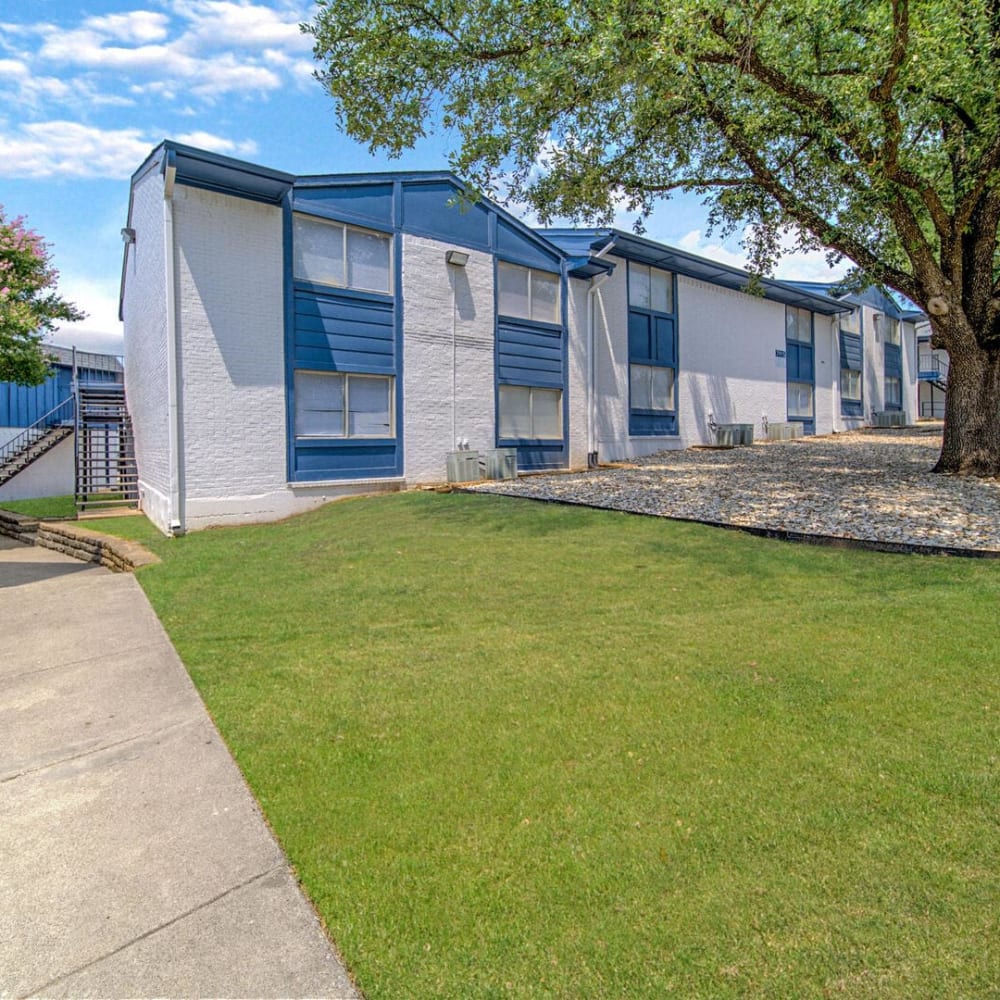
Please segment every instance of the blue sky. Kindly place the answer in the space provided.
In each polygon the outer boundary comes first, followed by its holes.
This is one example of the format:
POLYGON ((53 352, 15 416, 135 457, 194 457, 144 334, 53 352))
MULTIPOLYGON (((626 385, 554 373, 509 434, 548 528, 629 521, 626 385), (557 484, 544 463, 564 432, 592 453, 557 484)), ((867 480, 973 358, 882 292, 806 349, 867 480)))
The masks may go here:
MULTIPOLYGON (((309 38, 296 26, 310 17, 311 2, 291 0, 0 0, 0 200, 9 215, 22 215, 50 243, 62 293, 89 313, 87 320, 60 329, 52 341, 91 350, 121 351, 122 336, 117 317, 118 282, 130 175, 157 143, 168 138, 297 174, 393 169, 446 169, 447 137, 431 137, 396 161, 373 155, 338 131, 331 101, 314 78, 309 38)), ((743 262, 737 240, 722 244, 705 236, 705 209, 694 198, 677 198, 660 206, 647 225, 647 236, 736 265, 743 262)), ((777 276, 829 280, 843 272, 829 273, 821 254, 785 259, 777 276)), ((617 224, 627 229, 632 219, 623 213, 617 224)))

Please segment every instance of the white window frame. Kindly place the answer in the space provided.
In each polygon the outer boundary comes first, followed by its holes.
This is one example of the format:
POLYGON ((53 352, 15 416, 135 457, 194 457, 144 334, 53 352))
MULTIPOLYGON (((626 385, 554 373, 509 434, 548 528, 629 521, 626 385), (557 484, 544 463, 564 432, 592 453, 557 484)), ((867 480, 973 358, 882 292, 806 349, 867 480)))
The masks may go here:
POLYGON ((786 305, 786 315, 785 324, 786 340, 794 342, 814 345, 813 317, 812 311, 801 307, 786 305), (807 318, 808 326, 808 339, 803 339, 799 334, 800 319, 807 318), (795 323, 790 325, 789 320, 794 315, 795 323), (790 328, 795 335, 789 334, 790 328))
POLYGON ((851 402, 862 402, 862 371, 855 369, 845 368, 841 367, 841 381, 840 386, 842 399, 851 402), (849 388, 845 388, 845 375, 850 383, 856 381, 857 385, 857 395, 853 394, 849 388))
POLYGON ((497 416, 498 436, 499 440, 526 440, 561 441, 564 437, 564 421, 563 390, 551 387, 537 386, 528 386, 503 383, 498 386, 498 412, 497 416), (503 433, 503 399, 505 392, 513 390, 527 391, 529 418, 532 434, 528 436, 516 436, 503 433), (559 423, 558 434, 554 436, 535 436, 534 399, 535 393, 554 393, 558 395, 557 410, 559 423))
POLYGON ((787 419, 810 420, 814 418, 815 410, 815 391, 812 383, 797 381, 787 383, 786 396, 787 419), (809 390, 810 412, 808 413, 797 412, 793 413, 790 404, 792 391, 798 392, 804 390, 809 390))
POLYGON ((899 376, 884 376, 885 405, 902 408, 903 396, 902 388, 903 384, 903 379, 899 376), (898 386, 898 398, 893 400, 890 399, 889 389, 890 383, 896 383, 898 386))
MULTIPOLYGON (((310 369, 295 369, 294 376, 305 374, 343 380, 343 433, 339 434, 322 433, 308 434, 299 433, 298 426, 294 428, 294 435, 297 440, 384 440, 396 438, 395 394, 395 376, 376 373, 335 372, 310 369), (350 434, 350 385, 352 381, 361 379, 372 380, 377 379, 387 382, 389 407, 388 412, 389 432, 382 434, 350 434)), ((297 412, 291 414, 297 425, 297 412)))
POLYGON ((885 343, 899 346, 901 343, 900 320, 888 317, 886 319, 886 328, 885 343))
POLYGON ((634 411, 676 413, 677 372, 675 366, 663 365, 652 365, 640 363, 630 363, 629 368, 630 409, 634 411), (650 378, 650 398, 652 403, 652 385, 653 373, 657 371, 669 372, 671 380, 670 389, 670 405, 666 407, 660 407, 652 405, 648 407, 637 406, 632 394, 633 370, 638 370, 650 378))
POLYGON ((497 314, 511 318, 552 325, 561 325, 562 309, 562 285, 560 273, 531 267, 497 259, 497 314), (514 312, 506 312, 501 308, 499 288, 499 273, 505 269, 512 272, 523 273, 526 283, 527 292, 526 299, 528 304, 527 315, 514 312), (532 280, 535 275, 540 275, 548 279, 555 279, 556 297, 554 305, 555 319, 533 317, 534 307, 532 280))
POLYGON ((674 289, 674 281, 673 272, 651 265, 629 260, 628 265, 628 304, 631 308, 660 315, 675 316, 674 289), (657 308, 653 305, 653 274, 654 270, 665 277, 668 301, 668 309, 664 310, 657 308), (644 304, 633 299, 634 290, 636 286, 632 276, 638 272, 644 272, 648 279, 649 297, 649 302, 644 304))
POLYGON ((295 211, 293 215, 293 279, 312 284, 371 292, 376 294, 391 295, 394 284, 394 257, 392 236, 388 233, 350 225, 336 220, 295 211), (295 259, 294 244, 296 237, 296 224, 299 220, 313 224, 323 225, 341 230, 342 273, 340 279, 322 280, 298 274, 294 270, 295 259), (348 252, 348 232, 354 232, 386 241, 388 253, 388 263, 386 288, 375 288, 349 283, 348 278, 350 271, 348 252))

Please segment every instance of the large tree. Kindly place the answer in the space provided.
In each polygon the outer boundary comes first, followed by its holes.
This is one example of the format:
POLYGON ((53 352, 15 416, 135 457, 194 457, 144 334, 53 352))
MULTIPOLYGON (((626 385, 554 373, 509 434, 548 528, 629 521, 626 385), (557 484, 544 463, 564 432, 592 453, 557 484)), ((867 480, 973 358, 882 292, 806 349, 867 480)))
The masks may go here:
POLYGON ((53 329, 57 320, 72 321, 84 318, 84 314, 73 305, 60 298, 55 290, 58 274, 51 264, 49 248, 35 232, 27 227, 22 216, 8 220, 0 205, 0 380, 25 385, 37 385, 44 381, 50 370, 43 344, 44 336, 53 329))
POLYGON ((372 147, 399 154, 438 122, 455 136, 452 167, 484 191, 502 181, 509 196, 529 203, 543 217, 607 219, 622 202, 644 214, 675 190, 703 193, 722 227, 749 226, 752 262, 763 274, 775 263, 783 233, 791 227, 799 247, 824 246, 856 263, 856 280, 896 289, 929 314, 935 343, 951 355, 944 441, 938 471, 1000 476, 1000 286, 997 248, 1000 199, 1000 0, 408 0, 321 0, 311 24, 321 79, 335 99, 342 128, 372 147))

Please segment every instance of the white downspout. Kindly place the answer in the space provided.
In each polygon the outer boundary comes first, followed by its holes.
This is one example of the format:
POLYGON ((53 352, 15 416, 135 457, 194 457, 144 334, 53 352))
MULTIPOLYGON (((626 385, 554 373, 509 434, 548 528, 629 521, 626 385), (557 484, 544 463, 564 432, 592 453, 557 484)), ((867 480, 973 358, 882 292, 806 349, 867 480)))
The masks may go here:
MULTIPOLYGON (((610 276, 610 271, 592 278, 588 291, 587 310, 587 440, 588 466, 592 463, 596 465, 598 448, 596 427, 597 399, 596 330, 596 312, 597 292, 610 276)), ((615 241, 612 237, 591 259, 601 259, 613 248, 615 241)))
POLYGON ((176 173, 176 168, 168 162, 164 176, 164 226, 165 284, 167 311, 167 371, 168 393, 168 439, 170 492, 168 517, 171 534, 179 535, 184 533, 185 525, 181 484, 181 467, 180 446, 182 438, 179 392, 179 354, 174 257, 174 226, 172 198, 176 173))

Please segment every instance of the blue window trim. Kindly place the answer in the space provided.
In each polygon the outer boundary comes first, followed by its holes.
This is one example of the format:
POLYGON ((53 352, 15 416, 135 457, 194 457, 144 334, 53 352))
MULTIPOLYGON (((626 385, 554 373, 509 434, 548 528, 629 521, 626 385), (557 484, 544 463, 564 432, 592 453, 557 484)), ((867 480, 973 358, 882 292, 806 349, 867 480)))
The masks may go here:
MULTIPOLYGON (((494 439, 497 447, 517 448, 519 468, 562 468, 568 464, 569 448, 568 351, 568 286, 566 261, 559 262, 551 273, 558 273, 560 282, 560 325, 507 316, 499 314, 499 295, 498 266, 500 262, 541 270, 546 270, 507 253, 501 254, 493 252, 494 373, 494 439), (562 437, 555 439, 514 439, 500 437, 500 385, 518 385, 559 390, 562 395, 562 437), (530 380, 517 380, 501 378, 499 341, 501 321, 560 337, 561 378, 559 386, 530 380), (530 452, 543 451, 544 459, 541 463, 525 460, 530 452)), ((492 247, 496 246, 497 215, 490 213, 490 239, 492 247)))
POLYGON ((350 213, 332 205, 307 201, 295 200, 293 188, 292 207, 293 214, 316 218, 325 221, 341 224, 351 228, 368 230, 390 236, 394 235, 394 227, 371 219, 366 216, 350 213))
POLYGON ((899 325, 900 344, 893 344, 883 337, 883 404, 886 411, 902 412, 903 384, 902 342, 902 324, 899 325), (898 378, 900 385, 900 399, 898 403, 888 401, 888 394, 887 387, 889 378, 898 378))
POLYGON ((786 361, 786 421, 802 423, 805 434, 815 433, 816 407, 815 362, 815 313, 803 307, 793 306, 785 304, 785 341, 786 359, 789 344, 801 345, 805 342, 788 337, 788 329, 787 314, 789 309, 801 309, 810 313, 810 375, 808 379, 799 377, 795 378, 789 377, 786 361), (788 405, 787 392, 789 384, 796 384, 809 385, 812 389, 812 414, 808 416, 792 415, 788 413, 788 405))
MULTIPOLYGON (((665 364, 657 359, 633 357, 627 328, 628 357, 627 361, 629 436, 646 438, 665 437, 676 437, 680 433, 678 416, 679 368, 680 342, 678 312, 678 288, 677 273, 663 268, 656 268, 671 274, 671 300, 674 312, 668 312, 631 306, 631 258, 627 258, 626 275, 626 325, 629 314, 646 315, 652 319, 658 317, 670 319, 673 323, 674 337, 673 352, 674 364, 665 364), (631 396, 631 364, 672 369, 674 374, 674 408, 670 410, 656 410, 633 407, 631 396), (667 430, 651 432, 637 429, 646 420, 660 420, 667 430)), ((641 261, 634 261, 646 267, 656 267, 641 261)))
POLYGON ((303 211, 295 206, 294 190, 289 190, 282 199, 283 219, 283 279, 285 302, 284 347, 286 446, 286 481, 293 485, 306 485, 318 477, 296 471, 296 454, 333 447, 346 456, 354 449, 384 447, 393 449, 392 466, 369 476, 346 473, 338 475, 335 470, 324 471, 318 478, 323 481, 401 477, 404 467, 403 406, 403 365, 402 249, 400 181, 393 182, 393 213, 395 225, 391 231, 368 222, 359 226, 353 221, 321 212, 303 211), (295 292, 389 304, 393 306, 394 352, 392 369, 387 371, 359 365, 317 362, 302 366, 304 370, 327 371, 388 376, 394 378, 395 398, 395 438, 348 438, 296 437, 294 424, 295 404, 294 386, 295 362, 295 292), (293 271, 293 235, 295 214, 311 215, 390 235, 392 239, 392 272, 393 292, 389 294, 295 279, 293 271))
POLYGON ((841 401, 841 415, 849 417, 860 417, 864 415, 864 333, 862 328, 856 335, 851 331, 843 331, 838 328, 838 349, 841 373, 845 370, 855 370, 859 372, 860 378, 861 394, 858 400, 845 398, 839 385, 838 389, 841 401), (844 363, 843 343, 841 335, 845 333, 850 336, 857 336, 859 340, 861 358, 859 368, 855 369, 844 363))

